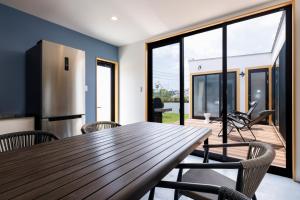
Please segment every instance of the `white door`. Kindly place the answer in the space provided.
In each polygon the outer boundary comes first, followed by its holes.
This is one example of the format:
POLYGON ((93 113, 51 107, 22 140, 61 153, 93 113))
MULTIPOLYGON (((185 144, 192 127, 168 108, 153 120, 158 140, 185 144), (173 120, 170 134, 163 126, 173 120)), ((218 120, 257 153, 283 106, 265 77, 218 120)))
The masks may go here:
POLYGON ((112 119, 112 115, 111 117, 112 111, 112 69, 113 68, 99 65, 97 67, 97 117, 97 121, 111 121, 112 119))

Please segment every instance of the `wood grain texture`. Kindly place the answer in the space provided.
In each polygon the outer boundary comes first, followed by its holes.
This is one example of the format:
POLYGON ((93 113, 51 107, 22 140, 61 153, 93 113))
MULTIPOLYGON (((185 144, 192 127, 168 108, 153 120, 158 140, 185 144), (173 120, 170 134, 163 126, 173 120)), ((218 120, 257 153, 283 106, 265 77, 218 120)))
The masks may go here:
POLYGON ((68 138, 58 141, 42 144, 12 152, 0 154, 0 199, 98 199, 138 199, 154 186, 202 142, 211 134, 211 130, 206 128, 197 128, 146 122, 141 122, 112 129, 108 129, 95 133, 68 138))

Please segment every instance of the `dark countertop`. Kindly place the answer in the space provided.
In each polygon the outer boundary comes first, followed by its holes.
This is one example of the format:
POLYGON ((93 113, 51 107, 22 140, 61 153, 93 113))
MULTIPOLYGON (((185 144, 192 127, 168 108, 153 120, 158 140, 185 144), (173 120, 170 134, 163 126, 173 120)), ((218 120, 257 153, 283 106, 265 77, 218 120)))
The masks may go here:
POLYGON ((23 118, 28 117, 34 117, 32 116, 18 114, 9 114, 3 113, 1 114, 0 112, 0 120, 11 119, 23 118))

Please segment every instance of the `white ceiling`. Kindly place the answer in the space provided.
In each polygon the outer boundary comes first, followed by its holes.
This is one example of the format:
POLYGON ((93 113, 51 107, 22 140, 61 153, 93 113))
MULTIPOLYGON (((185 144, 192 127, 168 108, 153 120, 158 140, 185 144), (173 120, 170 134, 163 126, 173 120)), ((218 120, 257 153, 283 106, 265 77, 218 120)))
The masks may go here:
POLYGON ((275 0, 0 0, 0 3, 10 6, 49 21, 71 29, 118 46, 124 45, 149 38, 154 36, 175 30, 221 16, 252 7, 275 0), (116 16, 120 19, 117 21, 113 21, 109 18, 116 16))

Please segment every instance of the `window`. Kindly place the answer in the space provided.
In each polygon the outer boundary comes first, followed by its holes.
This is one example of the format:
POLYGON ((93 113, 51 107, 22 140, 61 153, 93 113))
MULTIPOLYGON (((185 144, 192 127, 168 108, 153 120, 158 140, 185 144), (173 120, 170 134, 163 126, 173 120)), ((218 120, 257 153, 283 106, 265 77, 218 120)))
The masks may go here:
MULTIPOLYGON (((213 133, 209 140, 210 143, 230 143, 257 140, 271 144, 276 150, 276 157, 271 168, 272 172, 290 176, 292 159, 291 153, 292 121, 291 109, 292 101, 292 79, 291 6, 280 8, 217 25, 148 44, 148 88, 148 106, 149 110, 147 118, 151 121, 158 121, 198 127, 212 127, 213 133), (239 112, 246 113, 249 120, 260 119, 248 130, 240 130, 243 137, 240 136, 236 127, 232 128, 230 124, 230 117, 239 112), (163 103, 159 109, 154 101, 157 96, 163 103), (161 113, 161 117, 157 117, 155 110, 161 113), (156 53, 164 48, 164 52, 156 53)), ((239 148, 229 151, 212 149, 212 157, 218 160, 233 160, 245 157, 245 149, 239 148)), ((201 147, 196 148, 201 151, 201 147)))

